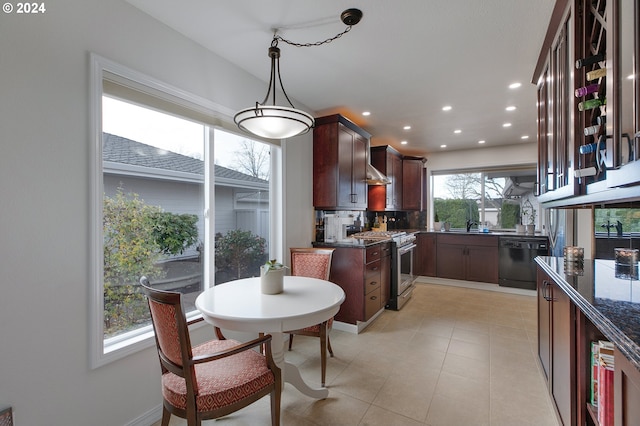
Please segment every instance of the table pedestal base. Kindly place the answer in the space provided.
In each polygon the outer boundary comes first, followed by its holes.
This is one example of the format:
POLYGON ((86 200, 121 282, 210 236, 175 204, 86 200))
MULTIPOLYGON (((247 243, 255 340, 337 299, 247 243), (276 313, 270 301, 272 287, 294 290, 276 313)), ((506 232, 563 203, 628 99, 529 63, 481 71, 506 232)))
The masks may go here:
POLYGON ((328 397, 328 391, 327 387, 315 388, 310 387, 303 379, 297 366, 284 360, 284 333, 271 332, 272 339, 271 343, 272 349, 272 356, 277 366, 282 369, 283 383, 287 382, 291 384, 302 393, 310 397, 318 399, 324 399, 328 397))

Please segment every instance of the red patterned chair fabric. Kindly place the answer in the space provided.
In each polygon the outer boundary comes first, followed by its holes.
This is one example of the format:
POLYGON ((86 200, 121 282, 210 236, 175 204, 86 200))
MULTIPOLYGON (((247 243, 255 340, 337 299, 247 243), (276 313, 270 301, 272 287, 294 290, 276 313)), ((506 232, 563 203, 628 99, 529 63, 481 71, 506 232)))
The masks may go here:
MULTIPOLYGON (((334 249, 326 248, 291 248, 291 274, 295 276, 301 276, 329 280, 332 257, 334 249)), ((330 342, 329 335, 333 322, 333 317, 328 320, 320 324, 293 331, 289 331, 290 336, 289 341, 289 350, 292 350, 293 337, 295 334, 319 337, 321 346, 321 383, 324 387, 326 376, 326 352, 329 351, 331 357, 333 357, 333 353, 330 342)))
POLYGON ((187 324, 182 307, 180 293, 155 290, 150 287, 144 276, 140 281, 148 299, 162 371, 162 393, 164 398, 162 424, 168 426, 171 414, 187 419, 187 425, 200 425, 202 420, 212 419, 227 415, 256 401, 267 394, 271 394, 271 419, 273 425, 279 425, 281 392, 282 386, 280 369, 274 363, 271 352, 271 336, 267 335, 243 344, 234 340, 226 340, 219 329, 215 328, 219 340, 213 340, 191 348, 187 324), (265 356, 251 349, 258 346, 264 348, 265 356))

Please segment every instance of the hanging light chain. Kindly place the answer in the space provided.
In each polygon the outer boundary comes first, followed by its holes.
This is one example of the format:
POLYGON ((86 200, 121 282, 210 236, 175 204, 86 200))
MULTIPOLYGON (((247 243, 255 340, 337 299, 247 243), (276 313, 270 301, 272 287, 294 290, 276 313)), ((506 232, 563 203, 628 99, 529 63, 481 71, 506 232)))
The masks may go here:
MULTIPOLYGON (((278 33, 274 34, 274 40, 277 46, 278 40, 290 45, 298 47, 311 47, 318 46, 329 43, 341 37, 350 31, 353 25, 349 25, 344 31, 334 36, 323 41, 316 42, 310 43, 299 43, 288 40, 277 34, 278 33)), ((272 44, 273 46, 273 41, 272 44)))

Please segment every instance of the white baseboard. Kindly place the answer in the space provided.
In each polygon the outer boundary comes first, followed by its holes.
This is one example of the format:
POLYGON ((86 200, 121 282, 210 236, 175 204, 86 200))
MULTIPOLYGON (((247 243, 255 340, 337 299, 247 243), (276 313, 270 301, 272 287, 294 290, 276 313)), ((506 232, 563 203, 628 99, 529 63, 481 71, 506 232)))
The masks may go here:
POLYGON ((149 426, 155 423, 160 421, 162 417, 162 403, 161 403, 139 416, 135 419, 125 425, 126 426, 149 426))

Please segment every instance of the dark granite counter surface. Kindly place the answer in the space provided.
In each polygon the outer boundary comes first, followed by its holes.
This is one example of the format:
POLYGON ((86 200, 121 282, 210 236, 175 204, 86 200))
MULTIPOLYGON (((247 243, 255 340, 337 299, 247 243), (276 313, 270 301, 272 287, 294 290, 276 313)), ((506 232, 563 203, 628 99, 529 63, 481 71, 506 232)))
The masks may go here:
POLYGON ((549 238, 546 235, 538 234, 533 235, 521 234, 513 232, 503 231, 491 231, 487 233, 477 231, 476 229, 472 229, 470 232, 460 231, 442 231, 426 230, 422 230, 416 231, 421 233, 438 234, 449 235, 488 236, 512 237, 515 238, 531 238, 545 240, 549 238))
POLYGON ((352 238, 351 238, 334 242, 312 242, 313 247, 345 247, 360 248, 364 248, 378 244, 389 242, 392 240, 390 238, 385 240, 379 239, 352 238))
POLYGON ((624 354, 626 358, 640 370, 640 281, 638 281, 638 264, 631 268, 618 265, 612 260, 586 259, 582 268, 577 268, 571 263, 565 268, 564 258, 558 257, 541 257, 536 257, 536 262, 559 286, 594 325, 624 354))

